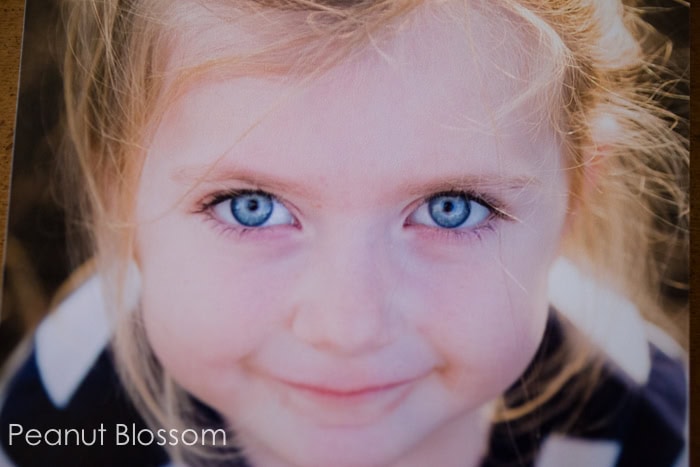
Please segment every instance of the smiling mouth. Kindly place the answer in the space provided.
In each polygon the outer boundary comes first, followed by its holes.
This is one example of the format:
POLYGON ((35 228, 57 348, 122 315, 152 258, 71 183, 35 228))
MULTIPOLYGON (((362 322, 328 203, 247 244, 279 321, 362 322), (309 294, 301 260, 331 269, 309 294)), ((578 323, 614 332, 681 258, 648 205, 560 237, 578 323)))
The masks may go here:
POLYGON ((392 390, 411 383, 418 378, 413 378, 406 380, 390 383, 371 386, 367 386, 355 389, 338 389, 330 387, 320 386, 289 381, 281 381, 285 384, 295 389, 323 397, 343 399, 348 399, 359 398, 363 396, 368 396, 392 390))
POLYGON ((281 399, 284 406, 305 417, 327 428, 349 428, 367 425, 376 421, 396 409, 408 396, 413 390, 416 385, 424 376, 387 383, 365 385, 358 387, 343 388, 284 380, 277 380, 281 393, 281 399))

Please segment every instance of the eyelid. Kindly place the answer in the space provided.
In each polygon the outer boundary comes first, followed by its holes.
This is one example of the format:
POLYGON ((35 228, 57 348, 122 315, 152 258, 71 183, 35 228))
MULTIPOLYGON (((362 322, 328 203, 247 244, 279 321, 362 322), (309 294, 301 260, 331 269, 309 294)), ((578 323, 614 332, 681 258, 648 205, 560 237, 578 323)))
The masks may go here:
POLYGON ((472 190, 466 189, 455 189, 442 191, 428 195, 423 200, 423 202, 427 202, 436 197, 441 196, 448 196, 463 195, 469 200, 477 202, 490 209, 490 210, 495 217, 518 222, 521 222, 519 218, 512 214, 511 214, 510 210, 503 201, 486 193, 478 193, 472 190))
POLYGON ((272 227, 288 225, 298 225, 297 219, 286 202, 275 195, 265 190, 253 188, 245 188, 243 189, 231 189, 213 193, 203 200, 200 204, 197 212, 205 214, 229 230, 250 231, 255 231, 265 230, 272 227), (262 195, 270 198, 273 203, 273 212, 271 216, 276 215, 274 210, 282 208, 287 212, 290 222, 281 222, 270 225, 248 226, 239 222, 232 213, 230 214, 222 215, 217 212, 217 208, 224 203, 231 202, 237 197, 255 194, 262 195), (228 216, 228 220, 223 218, 228 216))
POLYGON ((453 189, 455 190, 444 190, 429 194, 411 206, 410 211, 404 225, 408 227, 425 227, 438 234, 450 237, 475 236, 480 237, 481 230, 493 228, 495 222, 499 220, 520 221, 507 211, 503 202, 491 196, 467 190, 453 189), (476 212, 477 218, 480 213, 484 217, 473 223, 469 223, 469 217, 461 224, 453 228, 440 225, 429 212, 429 202, 442 196, 451 197, 462 197, 469 203, 477 203, 481 209, 485 209, 489 212, 476 212))
POLYGON ((468 200, 475 201, 487 207, 493 207, 494 205, 501 204, 499 201, 492 199, 486 194, 478 193, 468 190, 457 189, 453 190, 448 190, 432 193, 424 198, 425 201, 429 201, 434 198, 442 196, 464 196, 468 200))
POLYGON ((277 201, 287 207, 287 202, 276 195, 262 189, 256 188, 235 188, 233 189, 225 189, 211 193, 198 203, 199 207, 196 211, 202 211, 210 208, 216 205, 239 196, 251 194, 259 194, 268 196, 272 199, 277 201))

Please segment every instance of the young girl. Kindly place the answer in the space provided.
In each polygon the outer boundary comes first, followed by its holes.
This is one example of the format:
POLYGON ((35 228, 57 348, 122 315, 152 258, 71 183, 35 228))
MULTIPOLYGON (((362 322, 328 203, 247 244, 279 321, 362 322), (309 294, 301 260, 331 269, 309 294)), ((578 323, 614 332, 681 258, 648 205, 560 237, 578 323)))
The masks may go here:
POLYGON ((10 386, 2 421, 4 449, 19 465, 159 465, 171 463, 253 466, 480 466, 503 465, 670 466, 684 463, 685 381, 680 353, 664 334, 638 316, 654 316, 659 266, 649 260, 661 229, 654 213, 672 205, 682 224, 686 202, 677 176, 687 162, 686 146, 651 100, 648 72, 652 37, 633 10, 611 0, 564 0, 555 2, 454 0, 330 1, 82 1, 69 2, 69 42, 65 73, 68 124, 74 149, 66 166, 77 170, 70 188, 84 187, 80 203, 95 256, 93 275, 64 300, 37 332, 36 349, 10 386), (113 389, 113 361, 130 399, 113 389))

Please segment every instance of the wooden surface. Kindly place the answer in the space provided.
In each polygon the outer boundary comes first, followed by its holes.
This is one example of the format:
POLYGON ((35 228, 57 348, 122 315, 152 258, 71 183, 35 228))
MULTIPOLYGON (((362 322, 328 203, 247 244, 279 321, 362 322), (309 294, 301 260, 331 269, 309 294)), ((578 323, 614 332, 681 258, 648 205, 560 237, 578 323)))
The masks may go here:
MULTIPOLYGON (((698 264, 700 260, 700 222, 696 213, 700 202, 700 162, 696 158, 700 141, 700 104, 698 104, 700 84, 699 85, 700 68, 698 56, 700 49, 700 33, 690 33, 691 60, 690 127, 691 159, 690 169, 691 175, 690 196, 692 209, 691 214, 690 277, 690 388, 691 397, 690 426, 691 424, 690 461, 690 466, 700 466, 700 296, 698 282, 698 264)), ((691 9, 691 25, 700 25, 700 8, 696 3, 691 9)))
MULTIPOLYGON (((7 220, 7 204, 8 200, 16 105, 18 89, 18 76, 23 22, 24 0, 0 0, 0 233, 0 252, 2 252, 4 265, 5 235, 7 220)), ((2 268, 0 268, 0 279, 2 272, 2 268)))

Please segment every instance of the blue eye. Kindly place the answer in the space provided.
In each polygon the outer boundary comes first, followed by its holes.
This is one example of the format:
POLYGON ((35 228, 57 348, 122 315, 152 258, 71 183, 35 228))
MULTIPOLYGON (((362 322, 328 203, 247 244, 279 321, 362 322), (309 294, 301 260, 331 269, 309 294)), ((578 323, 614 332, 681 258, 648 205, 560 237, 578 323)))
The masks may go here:
POLYGON ((471 211, 468 200, 463 195, 442 195, 431 198, 428 202, 428 207, 431 218, 438 226, 446 228, 456 228, 463 224, 468 218, 471 211))
POLYGON ((261 191, 245 191, 237 194, 228 195, 222 200, 215 203, 213 210, 217 217, 224 222, 251 228, 259 228, 277 225, 294 224, 294 218, 287 208, 271 195, 261 191))
POLYGON ((424 203, 411 215, 410 220, 412 223, 438 227, 445 229, 452 229, 473 227, 477 226, 486 220, 492 213, 491 208, 463 193, 445 193, 435 195, 431 197, 424 203))
POLYGON ((232 199, 230 207, 233 215, 236 220, 243 225, 251 227, 257 227, 265 223, 270 217, 273 211, 273 203, 272 199, 269 195, 261 193, 250 193, 241 195, 232 199))

